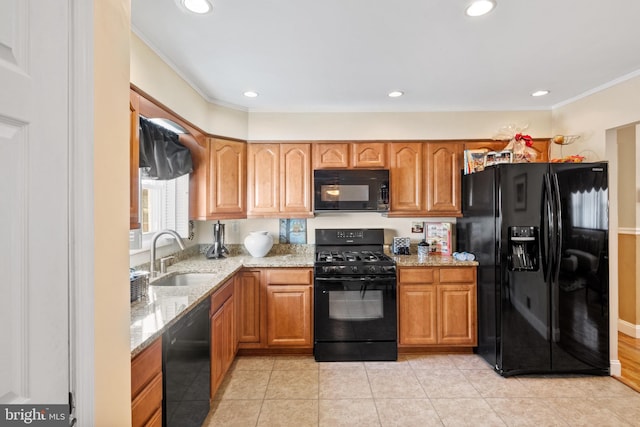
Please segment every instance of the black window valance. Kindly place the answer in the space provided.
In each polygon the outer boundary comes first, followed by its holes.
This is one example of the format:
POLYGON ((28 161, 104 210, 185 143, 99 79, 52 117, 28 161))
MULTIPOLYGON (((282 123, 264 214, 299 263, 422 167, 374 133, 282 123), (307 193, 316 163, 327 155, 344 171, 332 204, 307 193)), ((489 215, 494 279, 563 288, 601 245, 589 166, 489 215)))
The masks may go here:
POLYGON ((145 176, 152 179, 165 180, 170 180, 192 172, 194 170, 190 150, 179 142, 179 135, 152 122, 143 117, 140 117, 140 168, 143 168, 145 176))

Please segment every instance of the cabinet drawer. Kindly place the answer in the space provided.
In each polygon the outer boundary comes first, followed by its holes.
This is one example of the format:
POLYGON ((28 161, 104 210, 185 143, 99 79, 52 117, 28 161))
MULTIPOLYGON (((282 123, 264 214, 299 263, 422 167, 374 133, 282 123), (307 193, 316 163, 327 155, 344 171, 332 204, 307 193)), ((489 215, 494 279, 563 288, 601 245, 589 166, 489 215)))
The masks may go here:
POLYGON ((160 372, 151 382, 132 402, 132 427, 145 426, 152 417, 162 406, 162 375, 160 372))
POLYGON ((401 268, 399 271, 399 283, 433 283, 435 276, 435 269, 431 268, 401 268))
POLYGON ((227 299, 233 295, 234 285, 234 280, 233 278, 224 283, 222 287, 215 291, 211 298, 210 312, 210 316, 214 314, 224 303, 227 299))
POLYGON ((309 269, 272 269, 266 270, 266 284, 288 285, 311 284, 312 282, 311 277, 312 271, 309 269))
POLYGON ((440 274, 439 279, 440 283, 446 283, 475 282, 475 268, 440 268, 440 274))
POLYGON ((160 337, 158 339, 134 358, 131 363, 131 392, 132 398, 136 397, 144 387, 147 384, 158 374, 162 372, 162 342, 160 337))

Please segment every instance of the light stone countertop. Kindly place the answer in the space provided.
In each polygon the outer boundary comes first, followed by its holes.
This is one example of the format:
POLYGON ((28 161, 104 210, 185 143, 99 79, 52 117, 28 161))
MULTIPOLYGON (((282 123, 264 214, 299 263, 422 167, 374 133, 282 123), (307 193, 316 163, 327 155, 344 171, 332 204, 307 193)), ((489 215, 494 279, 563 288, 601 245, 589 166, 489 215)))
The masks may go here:
POLYGON ((219 260, 207 259, 204 255, 199 254, 174 264, 167 268, 167 274, 158 276, 155 280, 175 273, 213 273, 214 277, 211 281, 202 285, 184 286, 164 286, 160 287, 154 286, 152 280, 148 291, 148 295, 131 304, 130 341, 132 358, 149 345, 188 311, 207 298, 238 271, 244 267, 266 268, 283 267, 313 267, 313 253, 306 255, 293 254, 268 256, 261 258, 254 258, 248 255, 232 256, 219 260))
MULTIPOLYGON (((131 304, 130 340, 132 358, 149 345, 188 311, 207 298, 238 271, 244 267, 252 268, 313 267, 314 257, 313 253, 301 254, 269 255, 258 259, 247 255, 230 256, 220 260, 207 259, 204 255, 199 254, 178 262, 167 268, 168 273, 157 278, 179 273, 214 273, 214 278, 209 282, 202 285, 170 287, 149 286, 148 295, 131 304)), ((457 261, 451 256, 435 256, 419 257, 415 255, 391 255, 398 267, 417 266, 478 266, 477 261, 457 261)))
POLYGON ((393 258, 396 263, 397 267, 408 267, 412 266, 421 267, 467 267, 478 266, 478 261, 457 261, 453 256, 430 255, 426 256, 410 255, 398 255, 388 254, 393 258))

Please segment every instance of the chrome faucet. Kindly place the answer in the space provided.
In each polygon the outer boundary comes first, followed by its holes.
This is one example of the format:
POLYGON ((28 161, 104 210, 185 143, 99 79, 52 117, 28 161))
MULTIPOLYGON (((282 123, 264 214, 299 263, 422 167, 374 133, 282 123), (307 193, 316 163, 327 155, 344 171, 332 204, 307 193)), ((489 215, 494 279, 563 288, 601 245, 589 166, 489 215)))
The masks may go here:
POLYGON ((185 250, 186 248, 183 240, 177 232, 173 230, 169 229, 165 229, 157 232, 153 235, 151 244, 150 255, 150 276, 153 277, 158 276, 155 268, 156 256, 156 243, 159 237, 164 234, 168 234, 174 237, 179 245, 181 250, 185 250))

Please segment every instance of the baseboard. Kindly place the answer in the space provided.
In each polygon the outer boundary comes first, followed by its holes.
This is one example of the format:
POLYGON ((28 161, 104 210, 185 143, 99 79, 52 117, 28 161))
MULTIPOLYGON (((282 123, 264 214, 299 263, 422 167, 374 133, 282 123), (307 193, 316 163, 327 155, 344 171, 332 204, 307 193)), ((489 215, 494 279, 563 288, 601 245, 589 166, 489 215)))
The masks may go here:
POLYGON ((621 364, 619 360, 611 360, 610 363, 610 375, 616 377, 621 377, 621 364))
POLYGON ((640 325, 636 325, 618 318, 618 331, 633 338, 640 338, 640 325))

